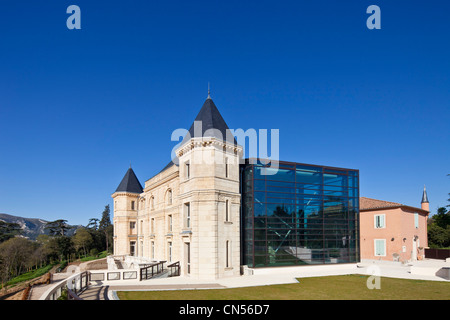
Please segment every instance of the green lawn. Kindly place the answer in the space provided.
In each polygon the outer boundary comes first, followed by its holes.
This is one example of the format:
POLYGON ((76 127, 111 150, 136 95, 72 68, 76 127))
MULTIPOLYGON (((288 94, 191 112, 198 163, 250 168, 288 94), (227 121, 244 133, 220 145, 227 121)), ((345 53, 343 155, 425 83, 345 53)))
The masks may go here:
POLYGON ((431 300, 450 300, 450 282, 399 279, 382 277, 380 283, 382 288, 369 290, 366 285, 368 276, 358 275, 339 276, 315 277, 298 279, 300 283, 227 289, 151 291, 123 291, 117 293, 121 300, 343 300, 412 300, 424 299, 431 300))

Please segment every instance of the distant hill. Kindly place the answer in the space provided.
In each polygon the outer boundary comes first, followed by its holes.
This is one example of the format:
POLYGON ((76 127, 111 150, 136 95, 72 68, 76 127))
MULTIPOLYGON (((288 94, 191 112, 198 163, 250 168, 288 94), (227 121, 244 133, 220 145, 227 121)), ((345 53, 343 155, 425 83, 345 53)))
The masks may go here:
MULTIPOLYGON (((36 240, 39 235, 44 234, 49 234, 47 230, 44 230, 46 223, 50 222, 45 220, 36 218, 27 218, 16 216, 11 215, 3 213, 0 213, 0 220, 9 223, 16 223, 20 225, 23 231, 21 235, 31 240, 36 240)), ((76 226, 72 226, 71 225, 72 229, 68 230, 67 235, 69 236, 73 235, 78 228, 82 226, 78 225, 76 226)))

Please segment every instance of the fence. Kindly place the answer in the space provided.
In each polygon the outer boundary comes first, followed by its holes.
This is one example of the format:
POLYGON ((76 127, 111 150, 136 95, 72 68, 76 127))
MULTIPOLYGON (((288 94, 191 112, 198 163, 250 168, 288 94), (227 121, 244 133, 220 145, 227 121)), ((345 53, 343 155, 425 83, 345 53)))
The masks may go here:
MULTIPOLYGON (((53 286, 40 297, 40 300, 56 300, 63 295, 63 293, 67 291, 67 299, 72 300, 81 300, 79 294, 89 287, 89 283, 96 281, 100 282, 105 281, 123 280, 138 279, 138 273, 140 277, 139 281, 150 279, 158 274, 161 274, 164 270, 164 264, 167 261, 162 261, 147 265, 138 269, 99 270, 94 270, 86 271, 75 274, 53 286)), ((179 261, 168 266, 169 276, 176 276, 180 275, 180 268, 179 261)))
POLYGON ((440 259, 445 260, 446 258, 450 258, 450 249, 437 249, 427 248, 429 249, 425 249, 425 257, 431 259, 440 259))
POLYGON ((148 265, 144 265, 146 266, 140 268, 140 281, 150 279, 155 275, 163 272, 164 268, 163 264, 167 261, 161 261, 153 264, 148 265))
POLYGON ((167 267, 169 270, 169 277, 178 276, 180 276, 180 261, 173 263, 167 266, 167 267))
POLYGON ((66 279, 60 283, 54 286, 41 296, 40 300, 56 300, 63 295, 63 292, 67 291, 67 300, 82 300, 78 296, 78 294, 87 288, 89 284, 89 272, 85 271, 74 275, 66 279))
POLYGON ((126 280, 137 279, 137 275, 138 273, 136 269, 121 269, 119 270, 91 270, 90 273, 90 281, 105 281, 122 280, 126 280))

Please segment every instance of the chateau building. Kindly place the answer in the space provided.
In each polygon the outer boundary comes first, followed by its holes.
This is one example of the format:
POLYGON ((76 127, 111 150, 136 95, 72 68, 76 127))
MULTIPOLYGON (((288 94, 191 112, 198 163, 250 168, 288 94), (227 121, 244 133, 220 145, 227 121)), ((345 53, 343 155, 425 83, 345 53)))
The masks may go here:
POLYGON ((240 275, 242 266, 255 267, 312 264, 359 262, 359 170, 336 168, 279 161, 277 170, 252 159, 243 159, 243 148, 236 141, 209 95, 185 137, 175 151, 176 158, 142 186, 131 167, 113 194, 114 208, 114 255, 128 255, 171 262, 180 261, 181 274, 193 277, 214 279, 240 275))
POLYGON ((242 156, 242 148, 235 143, 234 138, 227 139, 229 129, 211 98, 208 97, 191 127, 188 134, 176 151, 178 165, 172 161, 156 175, 145 182, 145 187, 142 186, 130 167, 113 196, 114 200, 114 255, 132 255, 171 262, 180 261, 183 274, 203 278, 215 278, 240 275, 240 217, 239 160, 242 156), (196 123, 201 124, 201 130, 197 130, 196 123))

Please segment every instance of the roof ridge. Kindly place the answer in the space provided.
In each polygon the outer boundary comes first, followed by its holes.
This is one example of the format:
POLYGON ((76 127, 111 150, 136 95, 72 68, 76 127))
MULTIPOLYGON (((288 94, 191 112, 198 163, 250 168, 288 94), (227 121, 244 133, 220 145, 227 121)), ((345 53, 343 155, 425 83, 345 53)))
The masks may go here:
POLYGON ((368 200, 373 200, 381 202, 390 203, 392 204, 404 206, 404 204, 396 202, 389 201, 385 200, 375 199, 376 198, 363 197, 359 197, 361 198, 370 199, 368 200))

